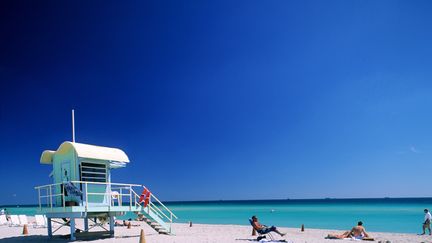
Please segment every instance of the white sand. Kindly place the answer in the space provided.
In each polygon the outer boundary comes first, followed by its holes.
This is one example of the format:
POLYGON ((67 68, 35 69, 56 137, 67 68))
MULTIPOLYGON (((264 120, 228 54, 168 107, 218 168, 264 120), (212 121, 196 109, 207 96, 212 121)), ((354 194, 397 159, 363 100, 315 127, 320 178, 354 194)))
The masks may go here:
MULTIPOLYGON (((163 235, 159 235, 151 228, 143 222, 133 222, 133 224, 138 224, 141 226, 135 226, 130 229, 126 227, 115 227, 115 237, 111 238, 86 240, 86 242, 113 242, 117 243, 130 242, 139 242, 140 230, 144 228, 146 243, 203 243, 208 242, 229 243, 256 242, 256 236, 251 236, 252 229, 250 226, 230 225, 216 225, 194 224, 192 228, 187 224, 183 224, 177 223, 172 225, 176 234, 175 236, 163 235)), ((28 227, 29 235, 23 237, 22 233, 23 227, 18 227, 0 226, 0 243, 5 242, 29 242, 36 243, 48 241, 47 232, 47 228, 38 228, 28 227)), ((273 233, 276 239, 285 239, 296 243, 313 242, 349 242, 352 240, 329 240, 324 238, 327 234, 332 233, 340 234, 342 231, 332 230, 305 229, 305 232, 300 232, 300 229, 286 228, 281 227, 280 230, 288 233, 285 237, 281 237, 273 233)), ((421 236, 413 234, 382 233, 376 232, 371 232, 371 235, 375 238, 375 242, 384 242, 389 241, 393 243, 400 242, 432 242, 432 236, 421 236)), ((50 242, 67 242, 70 240, 60 237, 60 235, 66 235, 70 232, 68 227, 63 227, 58 231, 50 242)), ((82 229, 82 221, 78 219, 77 227, 82 229)), ((29 222, 34 222, 33 218, 29 216, 29 222)), ((78 242, 83 241, 78 238, 78 242)))

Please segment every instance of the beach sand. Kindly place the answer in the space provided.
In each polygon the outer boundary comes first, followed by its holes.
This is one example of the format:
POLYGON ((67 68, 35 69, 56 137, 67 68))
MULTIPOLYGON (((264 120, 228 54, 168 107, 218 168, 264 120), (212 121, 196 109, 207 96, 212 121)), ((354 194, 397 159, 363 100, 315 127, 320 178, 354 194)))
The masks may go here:
MULTIPOLYGON (((130 230, 122 226, 115 227, 115 237, 100 239, 77 236, 77 242, 81 241, 92 242, 111 242, 115 243, 132 242, 139 242, 140 231, 143 229, 145 233, 145 238, 147 243, 203 243, 209 242, 228 243, 256 242, 256 236, 251 236, 252 229, 250 226, 230 225, 193 224, 193 227, 189 227, 189 224, 176 223, 172 225, 176 235, 172 236, 168 235, 159 235, 151 228, 143 222, 132 221, 132 224, 141 226, 132 226, 130 230)), ((317 242, 345 242, 353 240, 331 240, 323 238, 328 234, 333 233, 339 234, 343 232, 337 230, 305 229, 305 232, 301 232, 299 228, 287 228, 281 227, 280 230, 288 234, 283 238, 273 233, 276 239, 285 239, 289 242, 302 243, 306 242, 310 243, 317 242)), ((30 235, 22 236, 23 227, 18 227, 0 226, 0 243, 5 242, 29 242, 36 243, 49 241, 46 228, 34 228, 30 225, 28 229, 30 235)), ((393 243, 402 242, 432 242, 432 236, 421 236, 413 234, 385 233, 369 232, 375 238, 375 242, 384 242, 389 241, 393 243)), ((48 242, 67 242, 70 241, 63 236, 69 233, 69 227, 64 227, 54 234, 54 238, 48 242)), ((78 220, 77 227, 82 229, 82 220, 78 220)), ((34 222, 34 218, 29 217, 29 222, 34 222)), ((99 229, 93 231, 101 231, 100 227, 99 229)))

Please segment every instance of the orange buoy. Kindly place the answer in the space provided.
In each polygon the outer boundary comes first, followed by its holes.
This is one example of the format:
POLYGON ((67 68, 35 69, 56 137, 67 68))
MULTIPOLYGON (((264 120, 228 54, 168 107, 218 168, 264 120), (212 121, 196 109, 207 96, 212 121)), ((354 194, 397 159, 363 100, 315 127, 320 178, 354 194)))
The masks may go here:
POLYGON ((26 223, 23 227, 23 231, 22 234, 24 235, 28 235, 28 228, 26 223))
POLYGON ((144 231, 145 230, 141 229, 140 236, 140 238, 139 243, 146 243, 144 231))
POLYGON ((301 227, 301 231, 304 232, 304 224, 302 224, 301 227))
POLYGON ((148 205, 150 201, 151 193, 147 188, 144 188, 143 192, 142 192, 140 197, 139 199, 139 203, 140 205, 143 201, 144 203, 144 207, 148 207, 146 206, 148 205))

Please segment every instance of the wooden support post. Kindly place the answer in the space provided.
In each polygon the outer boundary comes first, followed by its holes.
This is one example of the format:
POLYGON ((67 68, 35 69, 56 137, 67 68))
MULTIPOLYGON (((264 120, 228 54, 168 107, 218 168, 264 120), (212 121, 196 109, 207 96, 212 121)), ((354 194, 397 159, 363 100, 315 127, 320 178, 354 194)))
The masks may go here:
POLYGON ((87 217, 85 217, 84 220, 84 228, 85 232, 88 232, 89 230, 89 222, 88 224, 89 221, 87 217))
POLYGON ((114 223, 115 225, 114 220, 114 216, 110 216, 109 218, 110 230, 110 236, 113 237, 114 237, 114 223))
POLYGON ((51 240, 52 236, 52 223, 51 218, 47 218, 47 224, 48 236, 51 240))
POLYGON ((72 218, 71 216, 70 221, 70 239, 71 241, 75 241, 76 240, 75 233, 75 218, 72 218))

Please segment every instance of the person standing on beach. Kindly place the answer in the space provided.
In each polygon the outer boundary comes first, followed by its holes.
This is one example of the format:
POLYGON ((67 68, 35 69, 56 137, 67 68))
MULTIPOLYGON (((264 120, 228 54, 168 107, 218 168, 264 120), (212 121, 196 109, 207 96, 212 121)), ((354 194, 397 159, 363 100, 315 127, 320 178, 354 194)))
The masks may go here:
POLYGON ((432 217, 432 216, 428 209, 424 209, 425 216, 424 218, 423 227, 423 231, 422 235, 424 235, 426 233, 426 229, 430 230, 429 231, 429 235, 431 235, 431 230, 430 225, 432 217))

